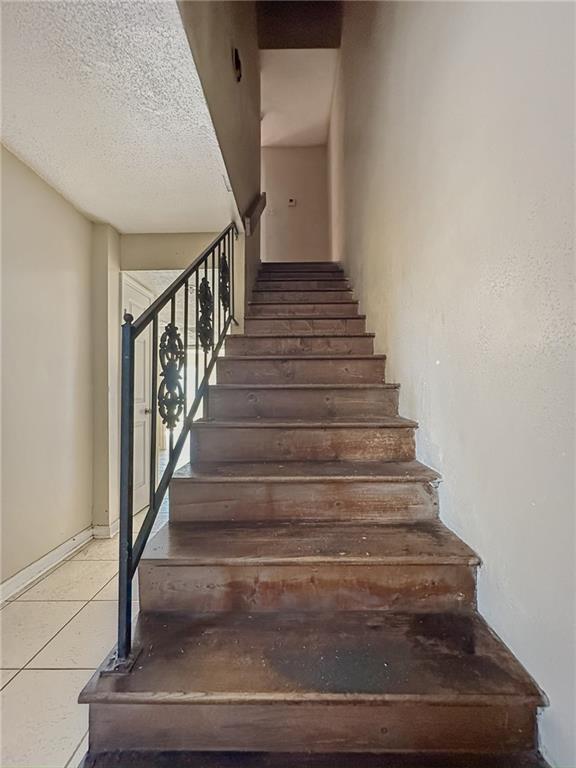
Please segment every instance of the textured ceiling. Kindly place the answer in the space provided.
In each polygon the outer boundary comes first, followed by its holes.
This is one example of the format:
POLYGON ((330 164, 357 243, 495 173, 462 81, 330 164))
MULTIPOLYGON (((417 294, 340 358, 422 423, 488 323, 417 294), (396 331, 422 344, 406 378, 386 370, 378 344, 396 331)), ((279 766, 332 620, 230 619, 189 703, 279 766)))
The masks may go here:
POLYGON ((338 53, 337 49, 284 49, 284 50, 261 50, 261 89, 262 107, 261 140, 262 146, 298 146, 321 145, 327 142, 330 112, 337 68, 338 53))
POLYGON ((153 232, 218 231, 234 217, 235 208, 219 146, 175 2, 111 1, 91 2, 2 2, 2 95, 3 99, 2 134, 3 143, 88 216, 110 223, 124 233, 153 232))

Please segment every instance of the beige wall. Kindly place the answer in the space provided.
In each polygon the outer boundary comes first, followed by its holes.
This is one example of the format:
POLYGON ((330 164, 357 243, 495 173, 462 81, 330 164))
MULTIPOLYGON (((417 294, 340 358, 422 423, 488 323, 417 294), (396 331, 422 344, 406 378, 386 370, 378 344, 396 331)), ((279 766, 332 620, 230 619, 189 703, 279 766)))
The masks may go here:
MULTIPOLYGON (((213 122, 238 207, 243 216, 260 194, 260 75, 255 3, 248 0, 241 2, 221 0, 189 2, 185 0, 178 4, 213 122), (242 79, 237 83, 232 63, 232 52, 235 47, 239 50, 242 63, 242 79)), ((246 239, 246 281, 247 293, 251 290, 260 260, 259 227, 253 236, 246 239)))
MULTIPOLYGON (((94 389, 94 535, 105 536, 115 531, 119 515, 119 453, 120 431, 120 354, 122 305, 120 277, 122 271, 157 270, 178 270, 186 268, 216 237, 217 233, 139 234, 119 235, 110 225, 94 225, 92 273, 93 301, 94 389)), ((240 326, 231 329, 236 332, 243 327, 244 265, 244 237, 239 236, 235 249, 235 292, 237 301, 236 316, 240 326)))
POLYGON ((104 537, 112 533, 119 514, 119 413, 120 376, 119 372, 120 352, 120 236, 110 225, 94 224, 93 229, 92 254, 92 317, 94 409, 94 502, 93 521, 95 534, 104 537))
POLYGON ((131 270, 184 269, 214 240, 218 233, 207 232, 205 233, 150 234, 124 234, 120 236, 121 260, 121 270, 131 270))
POLYGON ((7 150, 2 150, 2 581, 10 577, 92 524, 92 371, 90 262, 92 225, 65 200, 7 150))
POLYGON ((345 192, 344 257, 380 349, 389 355, 389 381, 400 381, 402 413, 419 420, 418 457, 442 472, 441 515, 480 554, 479 603, 482 612, 548 694, 552 703, 540 722, 545 753, 556 766, 576 766, 575 658, 574 335, 574 5, 561 3, 348 3, 344 17, 340 119, 334 115, 332 145, 332 181, 341 179, 345 192))
POLYGON ((325 146, 287 147, 278 148, 268 147, 262 149, 262 188, 267 192, 267 206, 262 217, 262 261, 316 261, 329 259, 327 171, 327 155, 325 146), (296 205, 291 208, 288 204, 288 198, 296 198, 296 205))

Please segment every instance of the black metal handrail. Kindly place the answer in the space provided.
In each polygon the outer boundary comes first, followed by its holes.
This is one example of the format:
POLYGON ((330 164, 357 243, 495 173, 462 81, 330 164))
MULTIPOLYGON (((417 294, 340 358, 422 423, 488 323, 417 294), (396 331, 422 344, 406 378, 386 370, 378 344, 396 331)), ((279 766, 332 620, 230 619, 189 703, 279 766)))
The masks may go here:
POLYGON ((234 317, 234 243, 238 236, 237 224, 231 223, 136 320, 126 312, 122 328, 120 478, 120 527, 118 639, 115 667, 120 669, 129 662, 132 640, 132 580, 195 418, 203 401, 218 354, 234 317), (134 408, 135 339, 151 329, 151 374, 150 487, 148 510, 135 542, 133 536, 134 408), (156 479, 158 466, 157 433, 159 416, 169 433, 168 461, 157 484, 156 479), (191 288, 194 292, 195 338, 193 360, 189 356, 189 309, 191 288), (176 314, 180 291, 183 305, 183 336, 176 323, 176 314), (171 315, 159 339, 159 314, 168 307, 171 315), (188 392, 193 379, 193 396, 189 407, 188 392), (175 440, 174 433, 180 424, 180 432, 175 440))

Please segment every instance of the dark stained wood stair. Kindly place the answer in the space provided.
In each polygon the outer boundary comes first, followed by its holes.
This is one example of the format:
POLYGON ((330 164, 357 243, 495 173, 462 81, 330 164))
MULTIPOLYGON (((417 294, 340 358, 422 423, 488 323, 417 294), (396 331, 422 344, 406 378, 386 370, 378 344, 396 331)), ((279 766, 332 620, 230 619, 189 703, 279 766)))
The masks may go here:
POLYGON ((96 672, 80 699, 90 704, 90 749, 85 768, 471 768, 544 768, 538 753, 537 712, 546 700, 534 682, 476 611, 477 555, 438 519, 438 473, 415 460, 416 423, 398 415, 398 384, 385 382, 385 356, 378 355, 340 266, 331 262, 263 264, 246 317, 244 334, 231 337, 216 367, 217 383, 209 388, 206 418, 195 422, 191 435, 191 463, 175 473, 170 486, 170 521, 149 540, 139 567, 140 612, 135 629, 135 664, 125 673, 96 672))
POLYGON ((87 759, 83 768, 550 768, 538 753, 528 753, 500 755, 456 754, 344 754, 338 754, 227 752, 173 752, 149 753, 121 751, 103 754, 87 759))

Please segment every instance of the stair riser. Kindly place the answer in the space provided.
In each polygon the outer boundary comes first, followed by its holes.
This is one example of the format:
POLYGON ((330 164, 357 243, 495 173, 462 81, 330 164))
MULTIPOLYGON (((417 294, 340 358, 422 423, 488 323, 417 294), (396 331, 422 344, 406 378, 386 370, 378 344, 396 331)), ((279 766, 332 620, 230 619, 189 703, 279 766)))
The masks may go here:
POLYGON ((245 333, 250 334, 264 334, 268 335, 287 334, 303 335, 318 333, 366 333, 366 321, 364 317, 331 318, 310 318, 306 315, 306 319, 275 318, 271 319, 245 318, 245 333))
POLYGON ((382 428, 360 427, 332 428, 326 429, 316 428, 236 427, 205 427, 197 426, 192 429, 192 460, 203 462, 228 461, 320 461, 355 460, 408 461, 415 459, 414 429, 410 428, 382 428))
POLYGON ((156 564, 143 560, 139 567, 140 601, 141 610, 157 612, 187 611, 201 613, 240 611, 251 613, 286 611, 309 612, 347 610, 416 610, 445 611, 473 607, 475 602, 475 581, 473 568, 462 565, 376 565, 362 566, 334 564, 261 565, 247 566, 180 565, 156 564))
POLYGON ((269 279, 261 279, 256 281, 255 290, 262 290, 279 291, 286 290, 290 291, 307 290, 350 290, 350 285, 346 279, 331 278, 327 279, 300 279, 288 278, 284 279, 278 278, 273 278, 269 279))
POLYGON ((450 752, 501 753, 529 750, 535 747, 536 712, 532 706, 497 706, 403 703, 366 704, 353 702, 324 704, 271 702, 255 704, 245 703, 227 705, 204 703, 164 706, 157 704, 91 704, 90 709, 90 738, 91 752, 128 749, 213 750, 280 752, 380 752, 429 750, 450 752))
POLYGON ((358 302, 339 302, 333 302, 313 303, 309 302, 301 303, 274 303, 270 304, 250 302, 247 317, 288 317, 293 315, 298 316, 321 315, 332 316, 348 316, 358 314, 358 302))
POLYGON ((226 342, 226 354, 237 356, 248 355, 279 355, 334 354, 338 355, 347 354, 373 354, 374 341, 372 337, 345 337, 331 336, 317 338, 313 337, 297 336, 286 338, 278 337, 262 338, 235 336, 229 336, 226 342))
POLYGON ((294 303, 303 302, 307 303, 330 302, 348 302, 353 301, 353 295, 351 290, 290 290, 278 291, 257 290, 252 293, 252 302, 273 302, 294 303))
POLYGON ((255 282, 274 280, 298 280, 302 281, 311 280, 344 280, 346 275, 342 272, 336 271, 325 272, 327 271, 281 271, 277 272, 267 272, 259 273, 255 282))
POLYGON ((421 521, 437 517, 438 511, 437 487, 432 483, 334 482, 210 482, 173 480, 170 486, 170 519, 174 522, 215 521, 265 521, 272 522, 286 520, 323 520, 381 522, 421 521))
POLYGON ((303 355, 301 359, 281 360, 227 359, 226 357, 217 359, 217 384, 360 384, 383 383, 385 375, 385 358, 377 358, 341 360, 335 359, 310 359, 303 355))
POLYGON ((342 267, 338 264, 334 262, 329 262, 318 261, 314 262, 306 262, 262 263, 259 272, 263 273, 292 272, 300 272, 318 271, 326 273, 342 272, 342 267))
POLYGON ((351 389, 347 390, 331 389, 222 389, 212 387, 209 392, 208 408, 209 416, 216 419, 237 418, 297 418, 310 420, 337 417, 371 417, 394 416, 398 414, 398 389, 351 389))

